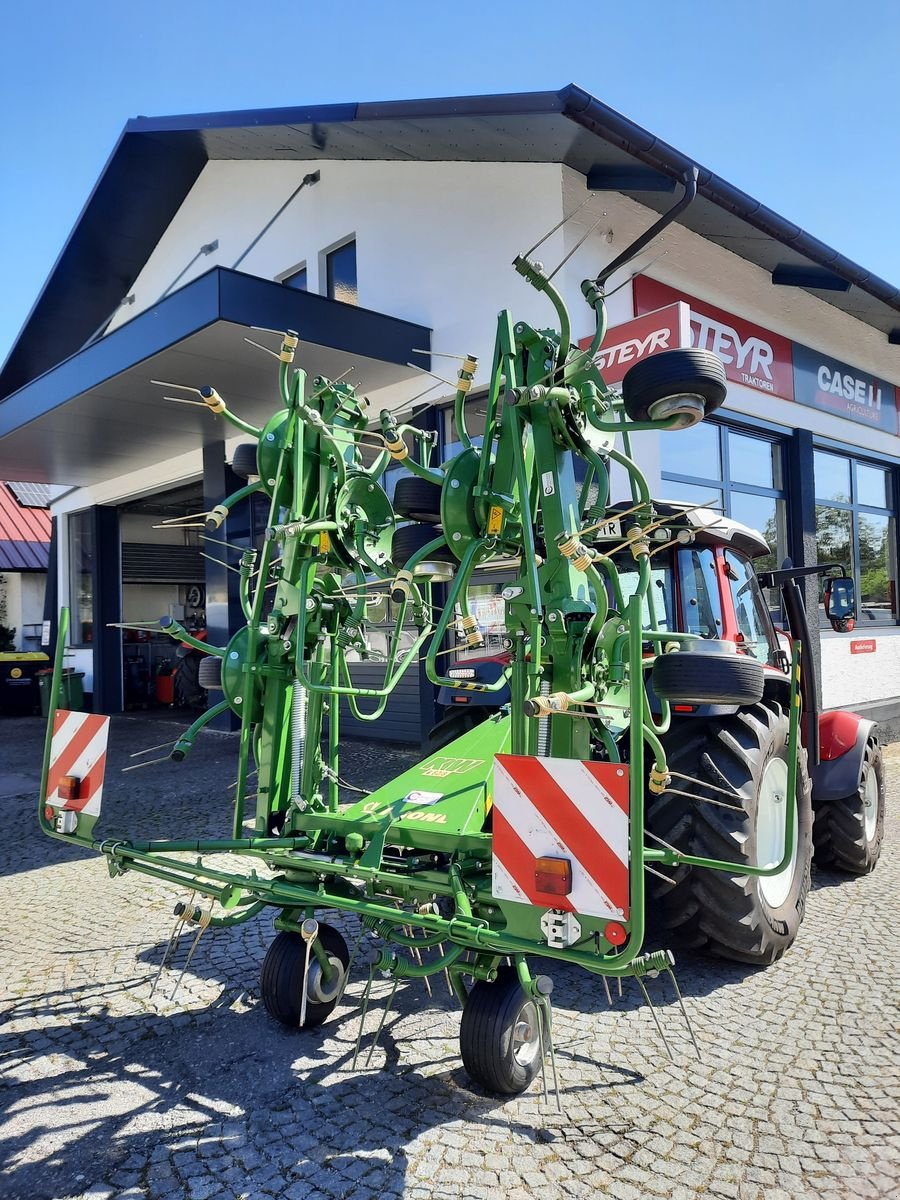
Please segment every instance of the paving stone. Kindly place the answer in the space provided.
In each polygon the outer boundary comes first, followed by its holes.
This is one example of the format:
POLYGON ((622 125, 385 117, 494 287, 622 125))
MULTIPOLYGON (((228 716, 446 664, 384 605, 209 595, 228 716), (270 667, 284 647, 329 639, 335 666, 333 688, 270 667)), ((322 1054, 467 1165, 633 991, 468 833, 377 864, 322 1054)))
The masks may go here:
MULTIPOLYGON (((0 942, 4 1080, 10 1098, 0 1129, 6 1153, 0 1179, 3 1200, 53 1196, 73 1200, 393 1200, 595 1200, 700 1200, 867 1200, 900 1190, 900 1051, 892 1026, 900 980, 894 942, 900 887, 900 805, 889 808, 882 862, 871 876, 845 881, 816 869, 800 937, 785 958, 765 972, 677 954, 677 973, 704 1057, 694 1060, 677 1008, 658 982, 658 1013, 680 1057, 670 1065, 633 983, 610 1011, 595 978, 550 963, 563 1116, 542 1104, 538 1083, 527 1096, 502 1102, 468 1089, 458 1058, 459 1009, 438 986, 430 1001, 420 983, 401 984, 370 1070, 349 1071, 365 974, 354 976, 335 1020, 298 1034, 270 1022, 258 999, 259 967, 273 933, 271 916, 203 935, 173 1005, 168 998, 176 976, 164 976, 152 1000, 148 993, 170 931, 177 891, 136 875, 110 881, 101 861, 38 835, 30 793, 5 797, 0 872, 5 927, 16 932, 0 942), (78 912, 65 927, 45 914, 78 912)), ((133 750, 165 738, 156 720, 116 718, 100 836, 212 836, 227 824, 228 785, 234 778, 234 738, 214 733, 199 739, 185 772, 118 774, 133 750)), ((408 753, 349 741, 342 749, 342 776, 378 784, 412 763, 408 753)), ((0 741, 0 776, 19 760, 40 762, 41 722, 7 718, 0 741)), ((900 795, 900 746, 887 748, 889 787, 900 795)), ((366 1031, 371 1040, 388 988, 379 982, 366 1031)), ((352 945, 359 925, 345 914, 334 919, 352 945)), ((176 972, 183 966, 189 938, 176 950, 176 972)))

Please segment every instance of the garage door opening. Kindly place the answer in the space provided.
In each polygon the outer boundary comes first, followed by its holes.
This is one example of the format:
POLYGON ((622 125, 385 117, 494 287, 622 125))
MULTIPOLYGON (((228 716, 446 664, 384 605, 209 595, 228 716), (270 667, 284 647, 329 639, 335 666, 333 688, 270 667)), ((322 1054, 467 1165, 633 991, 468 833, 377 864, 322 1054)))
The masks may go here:
MULTIPOLYGON (((154 622, 162 616, 175 617, 195 638, 206 639, 206 602, 204 552, 210 552, 201 539, 202 528, 191 529, 177 524, 204 509, 202 479, 124 504, 119 509, 122 574, 122 622, 154 622)), ((123 633, 123 708, 165 715, 175 710, 205 710, 207 697, 196 680, 202 653, 158 631, 125 629, 123 633)))

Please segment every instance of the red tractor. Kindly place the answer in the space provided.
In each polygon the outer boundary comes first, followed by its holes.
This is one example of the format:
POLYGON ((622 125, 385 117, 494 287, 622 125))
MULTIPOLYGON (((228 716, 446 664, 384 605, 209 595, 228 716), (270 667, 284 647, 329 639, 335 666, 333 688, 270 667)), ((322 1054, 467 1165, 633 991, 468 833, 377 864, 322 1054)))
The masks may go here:
MULTIPOLYGON (((883 762, 874 722, 845 711, 822 711, 805 610, 797 578, 826 573, 825 611, 835 630, 851 630, 856 616, 852 582, 838 563, 755 573, 753 560, 771 553, 761 534, 709 510, 660 501, 653 505, 670 538, 673 530, 684 535, 653 556, 651 595, 658 628, 699 635, 687 653, 654 655, 649 642, 644 651, 650 678, 672 703, 673 723, 664 740, 673 786, 646 797, 646 828, 650 838, 696 856, 759 863, 781 859, 786 794, 790 642, 798 639, 804 648, 800 684, 803 707, 794 854, 788 867, 777 876, 730 875, 694 867, 663 868, 647 885, 658 920, 691 948, 740 961, 766 965, 779 957, 794 940, 803 915, 813 853, 819 866, 854 874, 867 874, 877 863, 883 834, 885 795, 883 762), (750 676, 748 658, 764 664, 764 693, 750 704, 743 675, 750 676), (773 621, 764 588, 780 601, 785 630, 773 621)), ((444 688, 439 700, 449 707, 436 732, 442 744, 498 709, 506 697, 472 692, 463 710, 450 704, 461 696, 444 688)), ((498 675, 503 658, 459 661, 448 673, 490 683, 498 675)), ((593 544, 600 552, 627 537, 627 504, 621 519, 594 534, 593 544)), ((630 578, 637 582, 637 569, 629 554, 613 554, 626 602, 630 578)), ((626 722, 603 718, 613 737, 619 737, 626 722)))

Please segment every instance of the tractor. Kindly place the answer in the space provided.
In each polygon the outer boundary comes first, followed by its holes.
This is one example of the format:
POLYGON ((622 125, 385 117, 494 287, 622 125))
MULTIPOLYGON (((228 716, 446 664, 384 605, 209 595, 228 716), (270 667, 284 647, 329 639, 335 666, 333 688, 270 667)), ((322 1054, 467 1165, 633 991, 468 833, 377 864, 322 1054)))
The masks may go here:
MULTIPOLYGON (((262 546, 235 551, 244 622, 221 647, 201 641, 168 615, 153 625, 205 654, 197 682, 218 700, 176 740, 167 758, 182 762, 209 721, 228 711, 241 723, 231 826, 219 838, 104 839, 99 829, 108 718, 50 708, 38 818, 46 834, 102 853, 113 876, 137 872, 190 893, 176 905, 176 931, 216 929, 274 912, 276 933, 262 966, 261 997, 271 1017, 295 1029, 319 1025, 336 1009, 357 962, 368 972, 361 998, 357 1054, 376 975, 393 980, 379 1032, 400 982, 445 975, 462 1008, 459 1049, 473 1082, 500 1096, 521 1093, 554 1058, 549 976, 531 973, 534 960, 570 962, 608 981, 632 977, 649 1001, 645 979, 673 971, 672 953, 644 948, 648 889, 662 889, 667 918, 697 946, 762 964, 779 956, 795 936, 808 886, 811 758, 822 808, 815 841, 823 857, 859 868, 859 838, 875 861, 883 800, 878 749, 869 724, 839 713, 817 720, 809 666, 802 670, 802 613, 789 574, 777 573, 790 619, 788 635, 772 633, 746 555, 761 548, 757 536, 698 508, 654 503, 630 448, 634 434, 691 427, 721 405, 727 395, 723 365, 706 350, 666 351, 633 365, 618 393, 607 387, 594 360, 606 334, 606 282, 692 201, 698 180, 692 172, 676 205, 581 289, 597 321, 590 346, 573 346, 568 308, 532 250, 514 259, 515 270, 555 310, 555 325, 541 329, 499 313, 482 436, 467 430, 466 400, 479 366, 467 355, 458 369, 453 410, 463 450, 445 462, 433 462, 434 437, 388 410, 373 422, 366 399, 350 384, 295 368, 299 334, 277 333, 280 406, 262 429, 242 420, 213 386, 184 384, 216 417, 253 437, 233 457, 247 484, 205 514, 208 539, 229 550, 229 511, 254 492, 269 501, 262 546), (431 682, 467 696, 509 697, 484 720, 395 779, 349 804, 340 797, 340 702, 362 721, 378 721, 403 672, 422 659, 431 682), (508 654, 492 680, 459 677, 441 659, 452 626, 474 652, 484 640, 472 608, 472 575, 495 562, 509 575, 502 593, 508 654), (395 614, 379 686, 360 686, 352 662, 374 658, 368 615, 376 596, 390 596, 395 614), (632 497, 614 506, 609 495, 612 463, 627 473, 632 497), (389 500, 383 477, 393 463, 410 472, 389 500), (353 950, 328 915, 336 912, 357 932, 353 950)), ((62 611, 51 695, 59 694, 67 619, 62 611)), ((846 579, 833 593, 836 615, 848 598, 846 579)))
MULTIPOLYGON (((654 509, 676 533, 676 545, 665 544, 652 569, 651 586, 663 627, 697 635, 705 642, 729 642, 736 654, 760 661, 764 671, 764 694, 749 705, 738 696, 727 704, 716 679, 736 670, 731 660, 668 658, 656 669, 669 671, 663 687, 672 707, 672 726, 663 739, 670 767, 680 770, 684 786, 647 797, 646 828, 652 835, 709 857, 747 837, 747 821, 756 832, 756 859, 772 858, 783 819, 780 811, 791 639, 809 646, 810 635, 798 579, 811 574, 825 575, 825 613, 836 632, 851 632, 856 618, 853 581, 840 563, 794 568, 788 559, 779 571, 754 572, 753 560, 771 555, 763 535, 712 510, 668 501, 654 501, 654 509), (741 817, 708 803, 703 791, 724 781, 741 795, 741 817), (764 591, 777 588, 784 629, 773 621, 764 591)), ((883 833, 885 797, 884 766, 875 723, 845 710, 819 711, 814 658, 802 655, 800 685, 803 704, 797 842, 791 863, 780 876, 738 879, 689 868, 665 869, 647 885, 657 923, 693 949, 741 962, 768 964, 778 958, 795 938, 803 914, 812 856, 820 867, 856 876, 871 872, 878 861, 883 833)), ((466 694, 444 687, 438 698, 445 714, 432 732, 432 745, 442 746, 504 708, 509 695, 466 694)), ((465 658, 450 666, 449 677, 493 682, 503 672, 507 652, 465 658)), ((622 541, 622 525, 614 520, 592 536, 597 547, 622 541)), ((637 579, 633 562, 619 554, 613 556, 626 593, 637 579)), ((651 710, 660 708, 652 686, 654 657, 648 644, 645 665, 651 710)))

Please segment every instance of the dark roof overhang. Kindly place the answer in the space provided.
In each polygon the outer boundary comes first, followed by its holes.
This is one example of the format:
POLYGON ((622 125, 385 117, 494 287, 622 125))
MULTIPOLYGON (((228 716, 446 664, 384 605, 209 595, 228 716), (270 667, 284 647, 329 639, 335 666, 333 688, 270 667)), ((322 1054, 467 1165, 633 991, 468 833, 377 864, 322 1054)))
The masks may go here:
POLYGON ((680 218, 682 224, 779 278, 805 279, 800 288, 882 332, 893 342, 900 328, 900 290, 861 267, 573 84, 558 91, 258 110, 131 120, 123 133, 0 373, 0 397, 15 391, 82 346, 121 303, 207 161, 229 159, 561 162, 597 181, 616 181, 618 191, 659 212, 672 201, 662 182, 680 178, 695 165, 699 172, 698 198, 680 218), (835 281, 850 285, 837 291, 835 281))
MULTIPOLYGON (((217 386, 230 409, 247 421, 262 426, 279 406, 276 362, 244 341, 252 326, 302 331, 298 360, 310 376, 321 374, 334 378, 353 364, 352 381, 361 393, 416 378, 417 371, 406 366, 416 349, 430 349, 429 328, 217 267, 94 344, 78 352, 0 402, 0 476, 85 486, 157 464, 180 453, 233 436, 236 431, 204 408, 164 401, 165 389, 151 384, 151 378, 194 387, 217 386)), ((251 338, 278 346, 277 340, 255 332, 251 338)))

